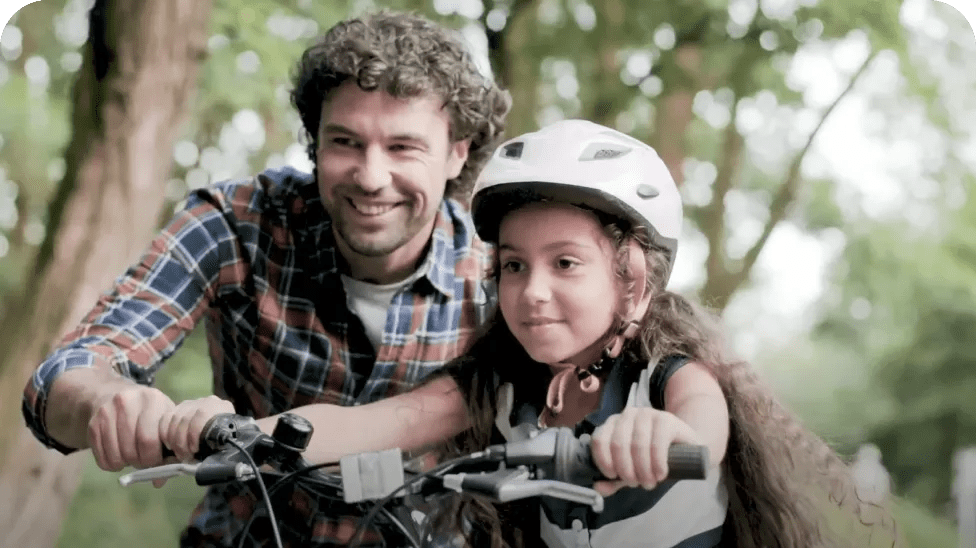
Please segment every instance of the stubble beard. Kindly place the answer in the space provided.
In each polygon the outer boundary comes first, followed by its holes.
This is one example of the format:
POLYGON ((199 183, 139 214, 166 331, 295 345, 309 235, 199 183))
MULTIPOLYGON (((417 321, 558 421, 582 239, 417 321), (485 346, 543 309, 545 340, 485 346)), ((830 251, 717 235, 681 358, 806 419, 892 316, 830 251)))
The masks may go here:
POLYGON ((346 222, 340 218, 335 219, 335 227, 338 235, 353 252, 365 257, 375 258, 387 256, 404 246, 427 226, 435 215, 424 218, 415 218, 409 221, 404 225, 388 227, 378 238, 372 234, 364 235, 354 229, 350 230, 346 222))

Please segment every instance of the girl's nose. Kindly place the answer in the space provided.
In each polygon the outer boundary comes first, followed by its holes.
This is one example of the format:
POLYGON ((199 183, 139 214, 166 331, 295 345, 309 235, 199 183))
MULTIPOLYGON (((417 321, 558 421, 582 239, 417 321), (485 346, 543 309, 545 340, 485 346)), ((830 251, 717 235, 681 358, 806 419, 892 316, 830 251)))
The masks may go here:
POLYGON ((552 293, 548 277, 545 273, 543 269, 530 269, 527 275, 526 283, 523 294, 527 301, 531 303, 548 302, 551 298, 552 293))

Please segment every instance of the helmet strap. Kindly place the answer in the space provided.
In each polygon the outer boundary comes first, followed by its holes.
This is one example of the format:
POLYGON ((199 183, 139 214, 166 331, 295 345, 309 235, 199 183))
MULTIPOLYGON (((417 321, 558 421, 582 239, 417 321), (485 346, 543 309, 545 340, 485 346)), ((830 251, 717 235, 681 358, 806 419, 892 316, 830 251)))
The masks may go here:
POLYGON ((636 240, 630 238, 627 244, 627 272, 631 282, 632 292, 628 297, 622 323, 605 345, 600 359, 586 367, 567 367, 556 373, 549 386, 545 408, 539 418, 539 426, 573 425, 584 417, 589 410, 599 404, 602 380, 620 356, 626 341, 637 336, 640 331, 640 322, 647 311, 651 298, 651 292, 647 290, 646 278, 647 274, 645 253, 636 240), (568 378, 575 373, 577 383, 570 383, 568 378))

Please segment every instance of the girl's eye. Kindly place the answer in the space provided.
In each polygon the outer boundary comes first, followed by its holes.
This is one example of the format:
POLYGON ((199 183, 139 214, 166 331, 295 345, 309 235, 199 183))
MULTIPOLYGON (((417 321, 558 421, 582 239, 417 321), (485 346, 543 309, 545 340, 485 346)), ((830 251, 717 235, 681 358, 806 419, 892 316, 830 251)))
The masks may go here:
POLYGON ((516 273, 520 272, 523 268, 522 263, 514 260, 502 262, 502 270, 508 272, 512 273, 516 273))
POLYGON ((557 261, 557 265, 559 269, 566 270, 571 269, 579 265, 579 262, 571 259, 566 258, 562 258, 557 261))

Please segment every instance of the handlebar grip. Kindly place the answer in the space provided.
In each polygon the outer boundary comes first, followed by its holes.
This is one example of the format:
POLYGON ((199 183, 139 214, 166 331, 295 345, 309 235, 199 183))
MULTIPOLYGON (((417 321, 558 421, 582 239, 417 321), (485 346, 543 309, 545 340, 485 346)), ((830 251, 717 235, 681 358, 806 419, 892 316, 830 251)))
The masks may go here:
POLYGON ((706 479, 707 471, 709 460, 709 455, 707 446, 680 443, 671 445, 668 452, 668 479, 673 480, 696 479, 706 479))
MULTIPOLYGON (((555 461, 555 479, 589 487, 593 482, 607 479, 601 473, 593 460, 590 446, 591 438, 587 435, 577 438, 567 429, 557 437, 555 461)), ((704 479, 707 475, 709 458, 707 446, 675 443, 671 445, 668 452, 668 480, 704 479)))
MULTIPOLYGON (((254 419, 231 413, 216 414, 207 421, 200 433, 198 451, 193 455, 194 460, 200 461, 222 449, 229 440, 236 439, 240 431, 250 428, 256 432, 260 432, 254 424, 254 419)), ((162 458, 174 457, 175 453, 169 447, 162 445, 162 458)))

